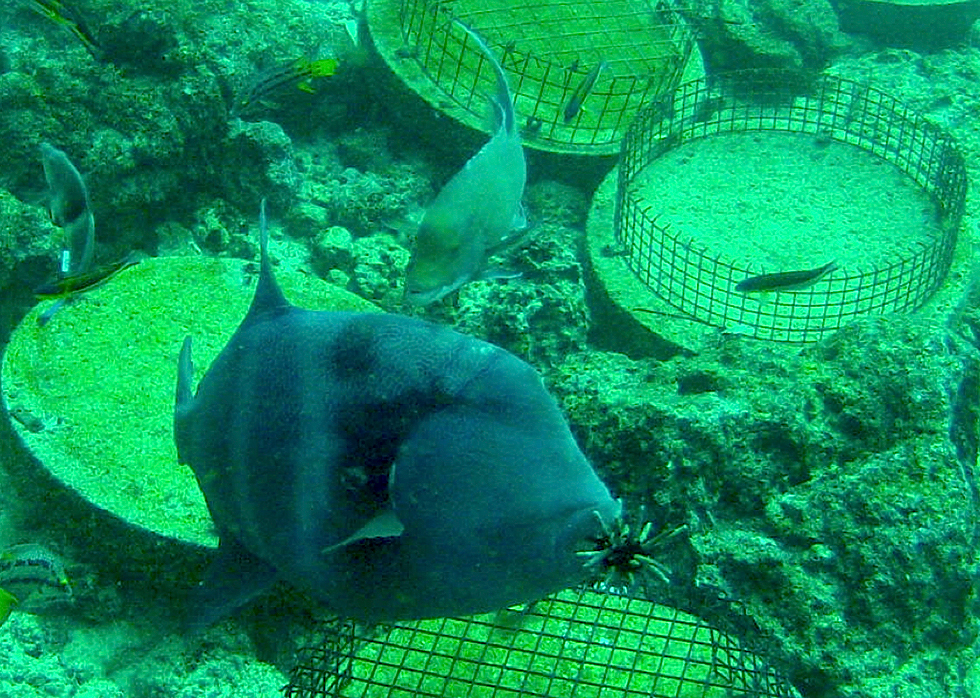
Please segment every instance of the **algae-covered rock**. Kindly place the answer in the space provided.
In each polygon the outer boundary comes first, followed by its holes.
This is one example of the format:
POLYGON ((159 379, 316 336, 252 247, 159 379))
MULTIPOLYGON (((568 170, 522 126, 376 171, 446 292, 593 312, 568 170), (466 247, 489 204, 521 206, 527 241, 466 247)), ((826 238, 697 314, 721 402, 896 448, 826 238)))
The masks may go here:
POLYGON ((615 353, 571 355, 557 371, 555 386, 585 449, 614 490, 646 505, 658 523, 687 524, 697 566, 667 555, 680 587, 714 588, 746 603, 749 613, 772 639, 782 669, 807 697, 900 695, 913 676, 924 696, 954 696, 959 678, 969 668, 978 627, 972 611, 976 590, 976 411, 977 351, 954 354, 944 348, 953 340, 943 325, 902 315, 854 323, 825 341, 805 350, 719 337, 700 356, 664 363, 631 360, 615 353))
POLYGON ((19 281, 31 285, 39 285, 55 272, 55 261, 62 246, 60 232, 50 221, 43 209, 23 203, 4 190, 0 189, 0 282, 0 289, 19 281))
POLYGON ((248 194, 250 198, 257 201, 265 196, 273 210, 283 210, 294 201, 300 187, 300 176, 295 163, 292 141, 278 124, 266 121, 253 123, 235 120, 230 127, 228 148, 230 156, 222 173, 229 189, 248 194))
POLYGON ((766 0, 762 2, 743 2, 739 0, 696 0, 686 14, 699 31, 699 42, 708 71, 739 70, 749 68, 792 68, 819 71, 830 59, 851 48, 852 39, 840 31, 833 4, 828 0, 812 0, 808 2, 795 2, 791 0, 766 0))
POLYGON ((311 247, 310 253, 312 266, 318 275, 325 278, 333 270, 339 270, 348 275, 352 272, 354 263, 353 246, 353 238, 348 230, 340 226, 331 226, 317 235, 311 247))
POLYGON ((352 249, 354 267, 351 275, 350 290, 388 310, 402 306, 402 280, 409 255, 408 251, 399 245, 386 233, 355 239, 352 249))

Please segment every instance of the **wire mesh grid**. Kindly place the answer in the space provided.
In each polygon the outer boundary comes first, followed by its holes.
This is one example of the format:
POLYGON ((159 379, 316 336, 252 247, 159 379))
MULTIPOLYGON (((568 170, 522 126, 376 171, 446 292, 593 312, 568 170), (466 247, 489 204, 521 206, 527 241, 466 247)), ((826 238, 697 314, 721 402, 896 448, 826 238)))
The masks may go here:
POLYGON ((399 623, 370 630, 347 623, 334 626, 319 645, 306 649, 285 692, 288 698, 389 696, 511 698, 523 697, 614 698, 658 698, 743 696, 788 698, 799 695, 760 656, 729 635, 684 612, 639 599, 580 589, 562 592, 522 611, 510 610, 464 618, 451 618, 399 623))
POLYGON ((481 52, 451 20, 456 18, 480 33, 509 75, 526 145, 579 153, 616 152, 625 132, 642 105, 677 87, 694 47, 693 35, 677 11, 663 0, 527 0, 521 4, 500 0, 401 0, 399 15, 404 43, 442 94, 468 114, 470 126, 485 123, 486 95, 493 94, 494 77, 481 52))
POLYGON ((616 233, 632 270, 658 297, 694 320, 759 338, 795 342, 810 342, 860 316, 915 310, 939 287, 950 266, 965 200, 967 181, 964 160, 950 136, 897 100, 868 85, 833 76, 824 76, 802 85, 795 74, 772 71, 747 71, 688 82, 643 111, 624 138, 617 197, 616 233), (775 293, 767 303, 760 303, 735 290, 735 284, 759 272, 726 259, 723 253, 708 248, 685 231, 659 221, 655 206, 633 183, 651 162, 681 144, 721 134, 744 133, 756 131, 804 134, 853 146, 895 165, 933 200, 937 213, 939 234, 903 253, 887 255, 868 268, 837 270, 819 284, 801 291, 775 293))

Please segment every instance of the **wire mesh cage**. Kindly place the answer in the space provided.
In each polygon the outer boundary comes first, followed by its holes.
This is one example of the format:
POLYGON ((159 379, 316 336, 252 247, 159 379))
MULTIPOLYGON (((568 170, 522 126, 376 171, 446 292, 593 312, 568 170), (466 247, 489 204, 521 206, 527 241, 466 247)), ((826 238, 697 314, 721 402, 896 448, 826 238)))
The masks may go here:
POLYGON ((642 112, 624 139, 616 202, 615 233, 630 269, 663 303, 691 319, 732 332, 778 341, 810 342, 860 316, 915 310, 929 299, 949 270, 964 206, 967 181, 964 160, 950 136, 895 99, 868 85, 833 76, 810 78, 778 71, 749 71, 687 82, 642 112), (714 145, 739 161, 728 180, 752 193, 759 207, 753 220, 742 197, 725 198, 725 182, 704 183, 704 170, 691 173, 691 162, 714 145), (909 220, 895 233, 882 220, 893 209, 898 210, 906 193, 912 210, 918 205, 922 218, 909 220), (679 186, 689 187, 678 195, 693 206, 687 217, 666 213, 663 202, 679 186), (792 207, 814 193, 831 201, 823 215, 792 207), (882 186, 872 194, 849 181, 864 166, 882 186), (786 211, 795 211, 774 234, 762 234, 768 219, 786 211), (678 154, 686 169, 657 171, 656 164, 678 154), (781 287, 780 276, 813 279, 802 288, 781 287), (780 267, 779 259, 793 259, 790 251, 813 263, 780 267), (726 225, 711 227, 719 211, 732 214, 726 225), (795 189, 780 189, 779 177, 796 177, 795 189), (849 208, 863 219, 844 224, 849 208), (745 293, 745 287, 760 287, 769 294, 745 293), (752 162, 764 161, 757 171, 752 162))
POLYGON ((700 697, 791 698, 799 695, 746 641, 721 631, 695 616, 641 599, 575 588, 557 594, 522 610, 507 609, 493 614, 398 623, 371 628, 338 622, 325 629, 322 642, 304 649, 285 692, 286 698, 361 697, 420 697, 468 696, 485 698, 552 697, 583 698, 659 698, 700 697))
POLYGON ((690 63, 698 75, 701 61, 691 61, 695 44, 691 30, 667 0, 534 0, 517 4, 501 0, 376 0, 368 4, 368 21, 376 46, 394 72, 431 103, 475 129, 485 128, 487 95, 494 93, 494 76, 482 53, 467 39, 464 31, 450 20, 456 19, 480 33, 508 75, 525 144, 539 149, 580 154, 615 154, 624 134, 642 106, 677 87, 690 63))

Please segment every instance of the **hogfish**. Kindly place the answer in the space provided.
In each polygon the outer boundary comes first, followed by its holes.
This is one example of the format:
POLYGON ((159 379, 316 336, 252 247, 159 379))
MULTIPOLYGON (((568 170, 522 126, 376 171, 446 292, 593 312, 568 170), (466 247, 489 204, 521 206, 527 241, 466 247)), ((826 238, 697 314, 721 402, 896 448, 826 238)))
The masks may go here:
POLYGON ((485 56, 494 71, 497 95, 490 101, 498 125, 492 137, 445 186, 426 210, 418 230, 412 255, 407 269, 405 291, 406 299, 415 304, 422 305, 436 301, 470 281, 487 275, 488 258, 519 241, 526 222, 521 202, 526 181, 526 165, 520 134, 516 124, 513 100, 502 68, 481 38, 460 22, 456 22, 485 56))

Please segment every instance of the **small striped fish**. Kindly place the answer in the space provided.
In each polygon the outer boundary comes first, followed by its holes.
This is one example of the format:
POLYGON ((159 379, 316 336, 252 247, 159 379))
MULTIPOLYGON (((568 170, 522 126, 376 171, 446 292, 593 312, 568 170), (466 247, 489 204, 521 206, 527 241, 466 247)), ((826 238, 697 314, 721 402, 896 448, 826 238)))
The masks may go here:
POLYGON ((9 547, 0 553, 0 624, 2 624, 13 610, 32 612, 42 611, 50 607, 70 600, 73 593, 61 560, 45 547, 34 544, 21 544, 9 547))

